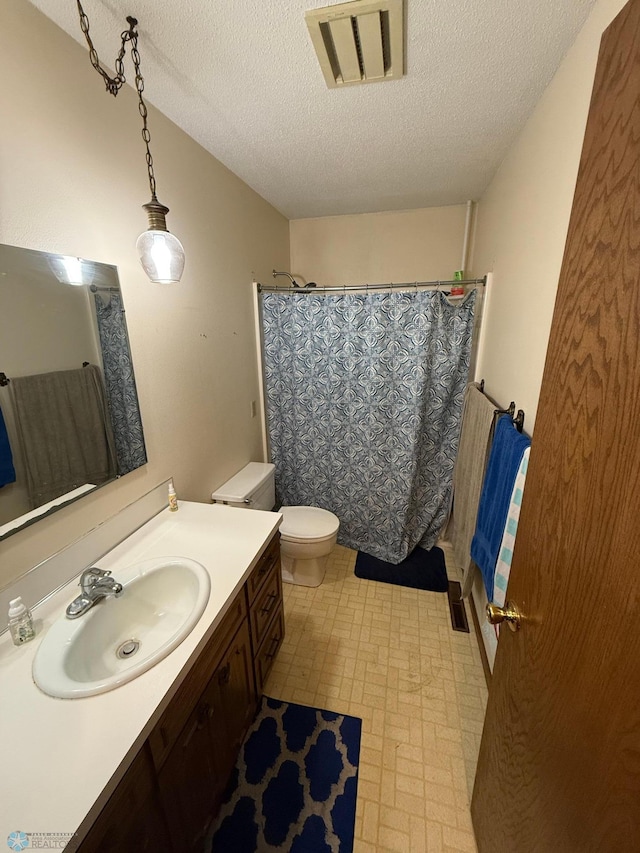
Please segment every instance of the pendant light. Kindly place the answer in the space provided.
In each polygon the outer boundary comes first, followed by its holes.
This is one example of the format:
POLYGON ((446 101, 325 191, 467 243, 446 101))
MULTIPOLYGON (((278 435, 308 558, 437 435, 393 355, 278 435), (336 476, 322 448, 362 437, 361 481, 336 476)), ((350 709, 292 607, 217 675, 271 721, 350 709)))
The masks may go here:
POLYGON ((131 56, 135 71, 135 83, 139 102, 138 106, 143 125, 142 136, 146 149, 146 158, 151 196, 151 201, 143 205, 148 217, 148 229, 139 236, 136 245, 142 266, 150 280, 155 283, 168 284, 179 282, 183 272, 185 260, 184 250, 179 240, 167 230, 166 218, 169 208, 159 202, 156 195, 156 183, 152 156, 150 149, 150 133, 148 127, 148 111, 143 97, 144 81, 140 68, 140 56, 138 50, 137 20, 129 15, 126 20, 130 27, 121 34, 121 47, 115 62, 116 75, 112 79, 102 67, 89 34, 89 22, 80 1, 77 1, 81 29, 88 43, 91 64, 102 77, 109 93, 116 96, 125 83, 124 66, 123 62, 127 44, 130 43, 131 56))

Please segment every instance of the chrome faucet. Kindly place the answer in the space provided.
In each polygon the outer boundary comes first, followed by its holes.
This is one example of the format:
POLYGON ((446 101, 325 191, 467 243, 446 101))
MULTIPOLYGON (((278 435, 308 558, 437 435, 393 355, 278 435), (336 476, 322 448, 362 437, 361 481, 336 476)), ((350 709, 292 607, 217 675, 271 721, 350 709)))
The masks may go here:
POLYGON ((75 619, 87 612, 97 602, 106 596, 120 596, 123 592, 123 586, 111 577, 111 572, 100 569, 96 567, 92 567, 85 570, 81 575, 79 585, 82 591, 68 606, 66 610, 66 616, 70 619, 75 619))

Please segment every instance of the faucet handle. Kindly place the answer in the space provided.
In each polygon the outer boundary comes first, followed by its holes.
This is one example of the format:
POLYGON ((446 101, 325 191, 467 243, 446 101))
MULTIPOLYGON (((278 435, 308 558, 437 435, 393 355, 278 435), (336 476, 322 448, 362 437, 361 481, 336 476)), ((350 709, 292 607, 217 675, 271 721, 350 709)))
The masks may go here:
POLYGON ((103 570, 97 567, 90 567, 83 571, 80 577, 79 586, 86 591, 86 587, 94 584, 101 578, 111 576, 112 572, 108 570, 103 570))

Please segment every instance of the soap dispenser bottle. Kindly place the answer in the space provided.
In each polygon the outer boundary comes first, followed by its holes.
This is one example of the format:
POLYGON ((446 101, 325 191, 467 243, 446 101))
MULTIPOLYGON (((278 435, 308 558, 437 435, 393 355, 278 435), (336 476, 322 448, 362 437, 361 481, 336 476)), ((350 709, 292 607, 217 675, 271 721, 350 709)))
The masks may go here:
POLYGON ((13 642, 17 647, 31 640, 35 637, 35 633, 32 616, 30 612, 23 602, 20 596, 10 601, 8 624, 13 642))
POLYGON ((168 486, 168 500, 169 510, 174 512, 178 510, 178 505, 177 496, 173 482, 173 480, 171 479, 168 486))

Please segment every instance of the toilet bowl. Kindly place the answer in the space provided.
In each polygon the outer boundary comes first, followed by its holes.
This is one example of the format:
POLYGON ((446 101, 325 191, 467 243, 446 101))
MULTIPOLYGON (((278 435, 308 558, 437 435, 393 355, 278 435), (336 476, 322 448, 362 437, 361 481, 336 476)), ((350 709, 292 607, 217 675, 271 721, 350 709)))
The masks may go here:
MULTIPOLYGON (((280 508, 283 518, 280 528, 281 546, 282 577, 285 582, 312 587, 318 586, 323 581, 328 557, 336 543, 340 523, 338 517, 327 510, 308 506, 284 506, 280 508)), ((211 494, 214 503, 221 503, 246 509, 273 510, 275 502, 275 466, 270 463, 250 462, 240 471, 211 494)))
POLYGON ((306 586, 315 587, 321 584, 325 575, 327 559, 335 545, 340 522, 335 514, 323 509, 306 506, 284 506, 279 509, 284 517, 280 528, 281 542, 282 577, 285 582, 306 586))

